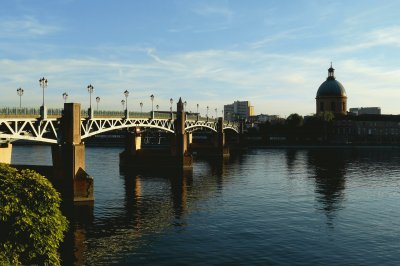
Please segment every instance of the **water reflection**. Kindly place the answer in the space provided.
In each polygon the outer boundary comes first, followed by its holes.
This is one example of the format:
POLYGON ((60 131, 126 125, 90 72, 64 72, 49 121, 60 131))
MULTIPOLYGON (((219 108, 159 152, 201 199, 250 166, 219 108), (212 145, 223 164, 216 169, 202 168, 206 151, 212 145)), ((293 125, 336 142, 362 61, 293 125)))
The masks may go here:
POLYGON ((345 177, 346 171, 346 162, 343 150, 335 149, 328 150, 312 149, 307 152, 308 158, 308 169, 309 167, 311 177, 315 180, 315 190, 317 194, 317 200, 321 205, 321 209, 324 210, 328 219, 329 224, 335 216, 335 211, 341 208, 344 197, 344 193, 346 181, 345 177))
MULTIPOLYGON (((202 171, 206 170, 203 176, 194 183, 193 171, 177 171, 133 169, 120 169, 120 176, 124 189, 123 203, 119 208, 115 207, 109 212, 104 211, 93 218, 93 208, 80 208, 78 213, 71 215, 73 231, 65 242, 65 247, 74 246, 73 250, 64 250, 63 260, 66 265, 72 264, 79 265, 87 264, 91 265, 115 263, 122 259, 124 254, 133 252, 147 245, 145 239, 147 235, 161 232, 176 227, 186 226, 185 218, 188 211, 189 202, 202 198, 206 198, 209 193, 213 193, 222 187, 223 181, 224 164, 228 161, 216 160, 208 160, 204 163, 209 167, 204 167, 202 171)), ((112 195, 108 196, 112 201, 112 195)), ((96 200, 95 205, 100 203, 96 200)))

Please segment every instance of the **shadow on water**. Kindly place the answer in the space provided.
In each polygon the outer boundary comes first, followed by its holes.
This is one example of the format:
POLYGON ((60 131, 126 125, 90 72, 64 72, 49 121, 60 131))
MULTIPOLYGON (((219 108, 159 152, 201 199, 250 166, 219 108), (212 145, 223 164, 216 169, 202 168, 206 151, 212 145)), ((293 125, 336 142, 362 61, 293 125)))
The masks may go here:
POLYGON ((131 253, 147 245, 146 236, 153 235, 163 231, 186 226, 186 218, 190 203, 202 198, 206 198, 208 194, 222 189, 225 164, 229 163, 229 160, 218 160, 212 159, 199 161, 198 164, 205 164, 206 171, 202 171, 203 176, 197 176, 191 171, 173 171, 162 169, 137 169, 133 168, 127 169, 120 168, 120 177, 124 187, 123 196, 115 206, 105 210, 102 206, 102 213, 96 210, 96 206, 99 202, 95 200, 94 205, 84 205, 64 206, 64 212, 70 220, 70 229, 61 249, 63 265, 90 265, 114 263, 121 260, 129 249, 131 253))
MULTIPOLYGON (((307 165, 310 172, 309 176, 315 180, 315 186, 316 198, 321 206, 317 208, 324 211, 328 220, 328 225, 333 225, 332 221, 336 216, 335 212, 341 209, 345 198, 346 182, 349 175, 348 171, 357 171, 358 176, 381 176, 381 173, 376 171, 388 170, 392 169, 397 171, 399 166, 400 150, 387 148, 375 148, 369 149, 359 148, 349 149, 329 148, 327 149, 311 149, 307 151, 307 165)), ((288 168, 293 167, 296 154, 295 150, 287 153, 287 160, 288 168)))

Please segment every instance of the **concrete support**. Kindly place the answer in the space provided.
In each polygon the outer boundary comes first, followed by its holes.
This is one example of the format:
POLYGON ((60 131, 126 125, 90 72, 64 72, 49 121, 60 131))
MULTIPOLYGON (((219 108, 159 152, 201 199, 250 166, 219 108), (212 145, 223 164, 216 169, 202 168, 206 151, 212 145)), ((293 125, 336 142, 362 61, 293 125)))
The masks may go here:
POLYGON ((0 144, 0 163, 11 164, 12 150, 12 144, 8 143, 3 143, 5 144, 0 144))
POLYGON ((187 133, 187 144, 190 146, 192 144, 193 140, 193 133, 191 132, 189 133, 187 133))
POLYGON ((81 119, 80 104, 74 103, 64 103, 64 111, 62 119, 61 138, 61 145, 54 145, 52 148, 53 165, 56 173, 62 180, 67 194, 74 202, 87 201, 94 201, 93 186, 93 178, 85 172, 85 148, 84 143, 81 142, 81 119))
POLYGON ((177 110, 175 122, 175 126, 176 148, 175 152, 177 160, 178 166, 184 169, 192 168, 192 161, 193 161, 192 157, 188 152, 188 139, 185 130, 185 126, 186 114, 184 111, 184 105, 180 97, 177 106, 177 110))
POLYGON ((133 132, 129 132, 126 140, 126 144, 125 151, 130 155, 135 155, 141 152, 141 133, 140 128, 134 128, 134 130, 133 132))
POLYGON ((216 139, 216 143, 217 151, 218 155, 222 155, 224 157, 228 157, 229 155, 229 149, 225 144, 225 134, 223 128, 223 117, 219 117, 218 119, 217 128, 216 139))

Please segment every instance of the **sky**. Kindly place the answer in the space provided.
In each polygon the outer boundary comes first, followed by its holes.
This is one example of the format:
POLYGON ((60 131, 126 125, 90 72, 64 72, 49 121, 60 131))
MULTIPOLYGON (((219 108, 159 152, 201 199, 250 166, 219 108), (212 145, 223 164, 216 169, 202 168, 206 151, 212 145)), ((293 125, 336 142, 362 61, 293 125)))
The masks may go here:
POLYGON ((198 103, 200 113, 205 114, 207 105, 212 110, 222 110, 224 104, 247 100, 254 106, 256 114, 275 114, 283 117, 293 113, 308 115, 315 113, 315 97, 319 86, 327 78, 327 71, 332 61, 336 77, 346 88, 349 107, 381 107, 383 114, 400 114, 400 1, 370 0, 351 1, 227 0, 199 1, 181 0, 106 1, 102 0, 55 0, 51 1, 29 0, 3 0, 0 11, 0 107, 17 107, 20 101, 15 89, 23 87, 22 105, 28 107, 39 107, 42 103, 42 91, 38 80, 42 77, 48 78, 48 86, 45 90, 45 103, 47 107, 60 108, 63 104, 62 92, 69 93, 68 102, 80 102, 83 108, 88 108, 90 95, 87 90, 88 84, 93 84, 92 105, 95 97, 100 97, 99 109, 114 110, 122 109, 121 101, 125 90, 129 91, 128 103, 130 110, 140 110, 139 102, 143 102, 143 112, 151 109, 150 94, 154 95, 154 106, 159 105, 161 110, 169 110, 169 99, 187 101, 187 109, 194 112, 198 103))

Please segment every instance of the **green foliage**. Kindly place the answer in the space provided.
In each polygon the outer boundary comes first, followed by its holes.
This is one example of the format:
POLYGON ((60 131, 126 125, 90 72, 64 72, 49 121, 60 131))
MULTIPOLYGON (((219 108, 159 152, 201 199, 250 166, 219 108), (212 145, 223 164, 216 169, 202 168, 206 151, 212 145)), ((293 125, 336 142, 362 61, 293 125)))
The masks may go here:
POLYGON ((287 125, 289 125, 291 127, 300 127, 302 126, 304 121, 303 117, 296 113, 292 113, 294 114, 289 115, 286 120, 287 125))
POLYGON ((20 172, 14 168, 4 164, 0 164, 0 265, 20 264, 29 265, 33 264, 44 265, 60 265, 59 255, 57 250, 67 228, 67 220, 61 213, 59 208, 61 199, 59 193, 54 189, 49 181, 39 174, 31 170, 23 170, 20 172))
POLYGON ((324 111, 326 112, 320 112, 318 115, 319 119, 321 119, 323 121, 329 122, 333 120, 335 116, 334 115, 333 113, 329 111, 324 111))

